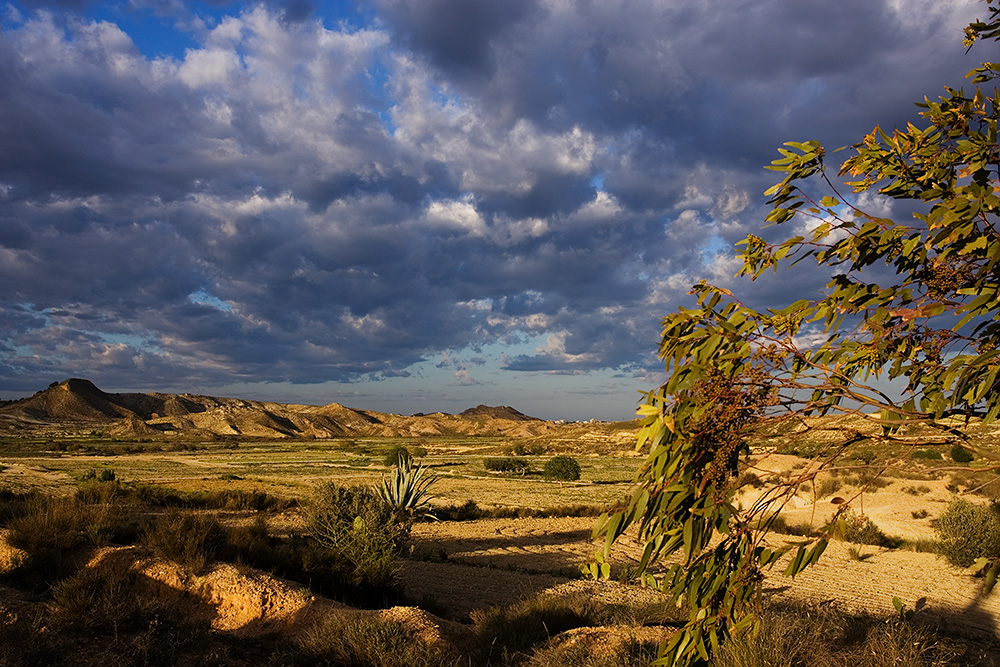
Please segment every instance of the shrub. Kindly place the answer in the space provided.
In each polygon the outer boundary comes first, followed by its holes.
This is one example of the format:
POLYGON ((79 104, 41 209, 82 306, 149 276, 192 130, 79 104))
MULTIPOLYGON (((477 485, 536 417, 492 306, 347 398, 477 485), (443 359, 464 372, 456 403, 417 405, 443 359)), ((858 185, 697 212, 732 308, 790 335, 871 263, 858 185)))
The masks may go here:
POLYGON ((834 493, 840 490, 842 486, 842 482, 839 477, 834 476, 830 476, 817 485, 817 495, 821 498, 834 493))
POLYGON ((383 464, 386 466, 391 467, 399 465, 404 458, 409 458, 410 454, 406 447, 401 445, 397 445, 389 449, 383 458, 383 464))
POLYGON ((937 521, 935 528, 938 535, 940 552, 951 564, 961 567, 969 567, 979 557, 1000 556, 1000 506, 996 503, 988 504, 975 504, 963 499, 953 500, 937 521))
POLYGON ((527 444, 521 443, 517 443, 511 450, 513 454, 519 456, 540 455, 545 453, 545 446, 539 443, 527 444))
POLYGON ((158 518, 143 536, 143 542, 158 551, 166 558, 178 564, 187 572, 194 575, 203 574, 210 563, 225 544, 225 532, 215 515, 199 514, 170 510, 158 518))
POLYGON ((484 461, 484 466, 487 471, 506 473, 515 473, 523 475, 530 472, 530 465, 528 461, 513 457, 497 457, 493 458, 486 458, 484 461))
POLYGON ((750 486, 756 489, 762 488, 765 484, 754 471, 746 470, 737 477, 734 484, 735 488, 739 489, 745 486, 750 486))
POLYGON ((89 519, 88 509, 68 499, 34 496, 27 499, 23 512, 9 521, 7 526, 11 531, 9 537, 11 544, 32 554, 43 552, 63 552, 84 542, 84 529, 89 519))
POLYGON ((950 456, 953 461, 957 463, 967 463, 972 462, 975 458, 974 454, 970 451, 956 444, 951 447, 950 456))
POLYGON ((546 462, 543 470, 543 474, 546 479, 565 481, 574 481, 579 479, 581 470, 577 461, 571 457, 562 455, 554 457, 546 462))
POLYGON ((844 540, 857 544, 870 545, 891 548, 897 546, 898 542, 885 534, 868 516, 855 512, 849 508, 843 514, 843 532, 841 536, 844 540))
POLYGON ((392 507, 385 503, 372 488, 361 486, 339 486, 329 481, 316 487, 308 514, 308 524, 313 537, 339 560, 343 560, 350 565, 352 583, 357 585, 388 586, 395 584, 397 577, 397 557, 409 532, 409 522, 399 520, 392 507))

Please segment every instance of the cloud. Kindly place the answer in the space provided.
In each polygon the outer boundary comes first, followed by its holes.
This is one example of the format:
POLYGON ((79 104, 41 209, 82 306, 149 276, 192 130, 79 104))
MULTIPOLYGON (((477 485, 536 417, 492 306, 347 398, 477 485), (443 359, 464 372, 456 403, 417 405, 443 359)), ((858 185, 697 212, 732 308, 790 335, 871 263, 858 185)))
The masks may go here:
MULTIPOLYGON (((722 13, 708 3, 435 0, 417 3, 377 0, 331 15, 323 5, 296 1, 257 4, 137 3, 137 11, 151 11, 181 47, 149 55, 115 3, 64 3, 58 12, 21 5, 4 20, 0 43, 0 225, 0 381, 12 390, 35 390, 41 376, 88 375, 107 385, 207 386, 256 381, 304 385, 404 377, 424 362, 449 368, 445 382, 472 385, 471 366, 539 373, 615 373, 646 376, 654 370, 659 318, 685 300, 689 285, 704 277, 731 287, 737 266, 731 245, 763 220, 763 192, 772 177, 762 169, 783 141, 816 137, 835 147, 855 140, 877 122, 887 127, 914 117, 912 102, 960 81, 975 60, 963 54, 959 28, 979 11, 975 2, 739 2, 722 13), (510 346, 504 361, 478 351, 510 346)), ((766 276, 747 289, 754 305, 777 304, 822 288, 825 275, 795 281, 766 276)), ((888 216, 892 202, 868 201, 888 216)))

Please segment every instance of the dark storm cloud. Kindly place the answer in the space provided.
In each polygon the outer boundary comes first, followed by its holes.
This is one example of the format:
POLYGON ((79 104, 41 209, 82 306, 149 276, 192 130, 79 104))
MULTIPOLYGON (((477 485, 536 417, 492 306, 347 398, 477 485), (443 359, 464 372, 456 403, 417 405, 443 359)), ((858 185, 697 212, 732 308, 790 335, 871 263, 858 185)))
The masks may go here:
POLYGON ((376 3, 384 20, 393 28, 401 43, 418 53, 426 54, 432 64, 449 76, 465 80, 489 78, 496 68, 493 44, 518 23, 536 17, 540 11, 535 0, 507 0, 501 3, 490 0, 426 0, 416 3, 399 0, 377 0, 376 3))
MULTIPOLYGON (((652 367, 659 317, 682 301, 689 285, 703 278, 731 287, 737 267, 729 247, 763 219, 762 191, 773 177, 762 169, 783 141, 818 137, 834 146, 852 141, 877 122, 889 126, 913 117, 912 102, 960 80, 975 61, 962 53, 960 27, 974 16, 975 3, 914 2, 897 11, 890 2, 736 2, 724 9, 708 2, 380 2, 373 25, 322 24, 324 7, 304 2, 219 5, 232 16, 201 20, 197 10, 167 1, 150 8, 176 19, 198 43, 181 56, 148 58, 118 26, 62 12, 7 17, 0 43, 0 319, 0 381, 9 389, 37 389, 38 376, 81 375, 121 388, 145 380, 162 388, 250 381, 306 383, 406 376, 418 362, 495 343, 521 346, 497 365, 512 371, 572 373, 606 369, 638 374, 652 367)), ((826 275, 797 280, 793 296, 786 279, 767 276, 748 289, 753 304, 770 305, 822 288, 826 275)), ((451 363, 458 384, 474 384, 465 360, 451 363)))

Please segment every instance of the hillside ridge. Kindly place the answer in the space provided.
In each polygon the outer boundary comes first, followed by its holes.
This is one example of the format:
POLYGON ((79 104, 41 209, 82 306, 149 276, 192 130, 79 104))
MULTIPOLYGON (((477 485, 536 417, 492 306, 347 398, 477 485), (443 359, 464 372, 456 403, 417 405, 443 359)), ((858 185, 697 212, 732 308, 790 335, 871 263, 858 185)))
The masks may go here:
MULTIPOLYGON (((586 437, 582 434, 573 435, 580 425, 551 422, 526 415, 512 407, 479 405, 457 414, 437 413, 406 416, 352 408, 335 403, 320 406, 281 403, 191 394, 145 393, 108 393, 87 379, 69 378, 31 396, 0 405, 0 432, 21 433, 57 428, 94 429, 119 437, 163 437, 186 436, 213 439, 221 437, 280 438, 489 436, 504 437, 586 437)), ((622 426, 630 431, 631 422, 622 426)))

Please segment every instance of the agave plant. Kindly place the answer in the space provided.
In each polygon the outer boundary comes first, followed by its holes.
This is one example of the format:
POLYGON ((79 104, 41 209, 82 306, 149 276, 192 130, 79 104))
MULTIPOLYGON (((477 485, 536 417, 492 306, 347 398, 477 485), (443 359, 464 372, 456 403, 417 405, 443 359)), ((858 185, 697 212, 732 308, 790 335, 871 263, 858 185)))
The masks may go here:
POLYGON ((429 488, 437 479, 437 475, 426 475, 427 471, 422 465, 414 465, 413 459, 407 452, 400 455, 395 465, 394 470, 390 478, 383 476, 380 484, 377 488, 379 496, 398 513, 404 513, 412 516, 419 513, 425 513, 424 509, 431 497, 427 493, 429 488))

